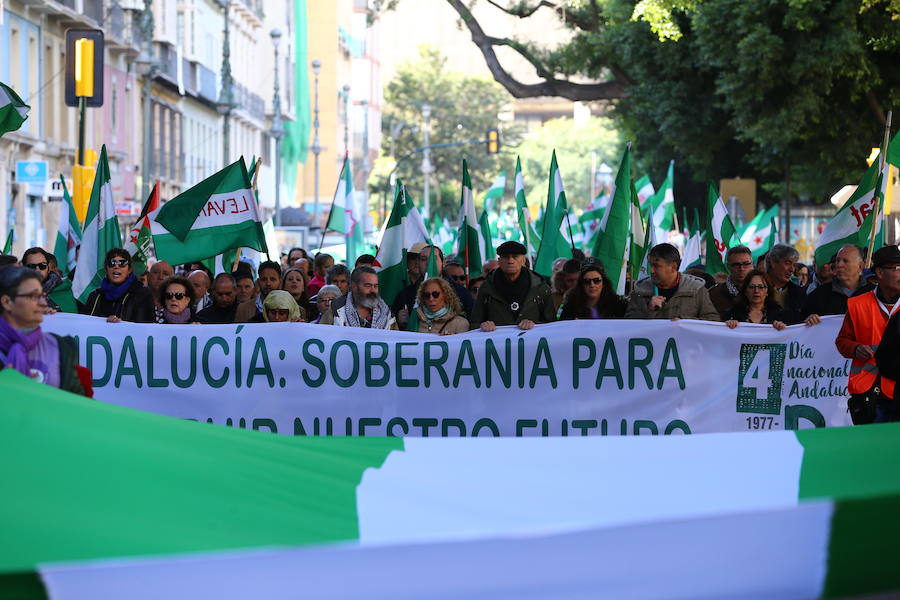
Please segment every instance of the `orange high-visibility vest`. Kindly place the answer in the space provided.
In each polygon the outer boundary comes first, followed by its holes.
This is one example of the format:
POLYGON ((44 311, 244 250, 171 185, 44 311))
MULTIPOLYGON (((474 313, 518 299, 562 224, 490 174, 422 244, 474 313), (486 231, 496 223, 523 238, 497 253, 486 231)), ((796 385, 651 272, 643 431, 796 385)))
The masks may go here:
MULTIPOLYGON (((875 290, 849 299, 847 312, 852 321, 856 340, 860 344, 869 345, 874 352, 880 342, 889 319, 875 297, 875 290)), ((852 359, 848 385, 849 393, 854 394, 864 393, 872 388, 879 374, 874 357, 865 361, 856 358, 852 359)), ((881 390, 888 398, 894 398, 895 381, 881 376, 881 390)))

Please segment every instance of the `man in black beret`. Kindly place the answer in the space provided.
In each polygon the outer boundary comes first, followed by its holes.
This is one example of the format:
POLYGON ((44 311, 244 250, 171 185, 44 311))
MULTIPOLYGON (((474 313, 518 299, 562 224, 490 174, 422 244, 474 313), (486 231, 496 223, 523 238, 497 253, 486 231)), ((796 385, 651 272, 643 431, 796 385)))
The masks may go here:
POLYGON ((507 241, 500 245, 497 251, 499 259, 499 268, 493 271, 480 287, 473 311, 470 315, 470 329, 478 328, 487 332, 494 331, 497 326, 516 325, 521 329, 526 330, 533 328, 535 324, 555 321, 555 316, 551 287, 545 278, 525 267, 526 261, 526 247, 519 242, 507 241))

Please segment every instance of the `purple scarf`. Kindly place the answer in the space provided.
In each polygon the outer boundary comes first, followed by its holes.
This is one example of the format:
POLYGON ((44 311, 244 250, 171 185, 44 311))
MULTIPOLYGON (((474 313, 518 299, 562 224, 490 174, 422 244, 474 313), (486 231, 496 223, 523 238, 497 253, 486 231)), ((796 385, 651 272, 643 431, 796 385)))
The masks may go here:
POLYGON ((35 378, 51 385, 58 386, 59 376, 58 372, 59 354, 59 349, 55 338, 48 334, 44 334, 39 326, 29 333, 24 333, 12 327, 6 319, 0 317, 0 353, 5 355, 3 362, 28 377, 35 378), (51 371, 51 365, 58 370, 51 371))
POLYGON ((101 282, 100 287, 104 296, 108 301, 115 302, 119 301, 129 290, 129 289, 136 279, 135 275, 132 273, 120 284, 112 284, 105 276, 101 282))

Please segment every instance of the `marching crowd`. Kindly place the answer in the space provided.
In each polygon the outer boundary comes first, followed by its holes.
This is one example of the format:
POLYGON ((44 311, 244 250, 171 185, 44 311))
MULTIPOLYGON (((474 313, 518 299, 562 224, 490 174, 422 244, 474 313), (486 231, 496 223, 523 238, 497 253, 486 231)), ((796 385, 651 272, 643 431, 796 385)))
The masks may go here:
POLYGON ((894 404, 894 383, 900 374, 900 248, 888 245, 873 252, 870 271, 865 269, 866 250, 852 245, 843 246, 828 263, 810 268, 800 264, 797 250, 779 243, 755 263, 750 248, 735 245, 724 256, 728 272, 711 275, 698 268, 682 271, 679 250, 666 242, 653 247, 648 254, 649 277, 626 284, 626 295, 618 296, 602 264, 577 252, 575 258, 556 260, 550 280, 531 270, 524 245, 508 240, 497 248, 497 258, 485 262, 481 276, 469 279, 462 264, 436 247, 419 242, 407 251, 407 284, 389 306, 380 294, 374 255, 361 255, 351 269, 324 252, 311 257, 302 248, 293 248, 278 262, 265 260, 256 269, 241 260, 232 272, 214 275, 201 263, 174 266, 164 261, 155 262, 141 275, 134 274, 131 255, 124 249, 113 249, 105 256, 105 276, 83 304, 72 299, 70 280, 61 276, 54 255, 40 248, 29 248, 21 258, 0 255, 0 362, 25 374, 70 391, 82 393, 87 386, 84 373, 77 373, 77 349, 71 339, 41 332, 40 325, 45 314, 61 310, 102 317, 108 321, 169 324, 203 324, 303 322, 334 326, 397 329, 446 336, 476 329, 487 332, 508 324, 524 330, 559 320, 598 319, 695 319, 724 322, 732 330, 744 323, 769 324, 779 331, 792 324, 817 325, 825 315, 846 315, 836 341, 838 352, 852 360, 848 406, 855 423, 900 420, 900 411, 894 404), (440 275, 426 277, 431 263, 440 275))

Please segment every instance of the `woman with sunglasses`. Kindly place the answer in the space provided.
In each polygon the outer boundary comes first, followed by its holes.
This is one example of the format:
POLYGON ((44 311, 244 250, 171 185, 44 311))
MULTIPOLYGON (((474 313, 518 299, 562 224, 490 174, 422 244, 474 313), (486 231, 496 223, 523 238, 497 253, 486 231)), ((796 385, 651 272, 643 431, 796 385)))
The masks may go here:
POLYGON ((772 292, 772 286, 765 272, 760 270, 752 270, 745 278, 739 292, 736 304, 725 316, 725 323, 729 328, 734 329, 741 323, 771 324, 777 330, 783 330, 790 321, 790 314, 782 309, 775 303, 772 292))
POLYGON ((163 308, 161 324, 185 324, 197 322, 194 310, 194 304, 196 300, 194 287, 187 278, 180 276, 173 276, 166 279, 159 288, 160 304, 163 308))
POLYGON ((627 302, 615 293, 610 280, 600 266, 596 263, 589 263, 581 268, 577 283, 565 295, 562 302, 559 319, 564 320, 587 319, 620 319, 624 317, 627 302))
POLYGON ((86 395, 78 373, 78 348, 74 339, 43 332, 40 326, 47 308, 47 295, 43 292, 41 278, 32 268, 11 266, 0 270, 0 368, 12 368, 26 376, 51 386, 77 394, 86 395))
POLYGON ((427 279, 420 285, 417 295, 417 300, 413 315, 408 321, 408 330, 423 333, 446 335, 466 332, 470 329, 468 319, 462 316, 462 309, 459 299, 447 281, 439 277, 427 279))
POLYGON ((104 262, 105 274, 98 288, 89 295, 87 301, 80 307, 82 313, 94 316, 106 317, 108 322, 116 322, 125 321, 143 323, 151 323, 154 319, 154 304, 152 294, 148 288, 141 284, 133 273, 130 254, 122 248, 116 248, 107 252, 104 262))

